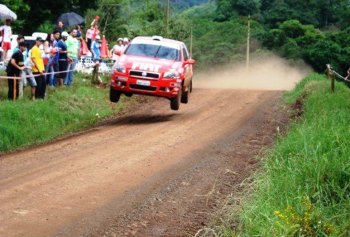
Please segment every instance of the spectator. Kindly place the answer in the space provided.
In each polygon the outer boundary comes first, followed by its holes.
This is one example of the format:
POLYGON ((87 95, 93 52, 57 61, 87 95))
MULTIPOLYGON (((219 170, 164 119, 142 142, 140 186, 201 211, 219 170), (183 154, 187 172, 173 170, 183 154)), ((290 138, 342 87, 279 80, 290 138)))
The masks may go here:
POLYGON ((64 30, 64 23, 62 21, 58 21, 56 27, 55 26, 54 32, 58 31, 61 35, 64 30))
POLYGON ((86 42, 89 50, 91 50, 92 36, 93 38, 94 31, 94 27, 92 24, 91 27, 87 30, 86 35, 86 42))
POLYGON ((35 92, 35 96, 36 100, 37 98, 44 99, 45 97, 46 90, 45 75, 44 77, 45 70, 44 63, 42 58, 40 48, 38 48, 42 45, 44 41, 41 37, 37 37, 35 45, 32 47, 30 55, 31 58, 33 63, 32 71, 35 77, 35 79, 37 86, 35 92))
POLYGON ((57 85, 57 76, 56 72, 60 71, 59 70, 59 62, 58 64, 59 55, 58 51, 57 44, 60 38, 60 32, 58 31, 54 31, 52 35, 53 35, 52 45, 51 48, 49 60, 47 64, 46 69, 49 74, 47 74, 46 82, 48 83, 50 88, 54 88, 55 85, 57 85))
POLYGON ((20 35, 19 34, 16 40, 17 41, 17 45, 13 50, 13 54, 19 51, 20 50, 19 47, 19 43, 21 42, 25 42, 24 36, 20 35))
MULTIPOLYGON (((24 42, 20 42, 19 45, 19 51, 13 54, 11 58, 9 63, 8 63, 6 71, 7 71, 7 76, 10 77, 20 77, 20 73, 24 68, 23 51, 24 52, 26 48, 26 44, 24 42)), ((17 79, 9 78, 8 81, 8 99, 10 100, 14 100, 18 97, 19 93, 19 83, 17 83, 17 79)))
POLYGON ((2 37, 2 49, 3 47, 2 61, 5 62, 7 58, 7 53, 11 48, 11 38, 12 34, 11 23, 11 19, 6 19, 5 22, 6 23, 2 26, 0 26, 0 32, 3 32, 2 37))
POLYGON ((97 35, 93 41, 91 45, 92 58, 94 62, 99 61, 100 61, 101 57, 101 51, 100 53, 101 45, 100 39, 101 39, 99 35, 97 35))
POLYGON ((66 31, 63 31, 61 35, 61 39, 57 42, 56 46, 58 49, 59 56, 58 59, 58 63, 59 67, 58 68, 60 73, 58 75, 58 82, 59 86, 62 86, 67 75, 67 69, 68 65, 67 58, 67 48, 66 41, 69 35, 66 31))
POLYGON ((67 48, 68 54, 67 52, 67 57, 70 63, 69 63, 67 71, 68 71, 65 79, 64 84, 70 86, 73 82, 73 75, 75 67, 78 62, 79 44, 80 46, 79 40, 76 38, 78 33, 76 29, 72 29, 71 33, 66 42, 67 48))
POLYGON ((112 54, 112 60, 115 61, 117 60, 119 56, 115 53, 119 52, 122 53, 123 51, 124 46, 123 45, 123 40, 124 39, 120 38, 117 40, 117 44, 113 46, 113 47, 110 51, 111 56, 112 54))
MULTIPOLYGON (((30 86, 31 86, 31 99, 34 100, 35 100, 35 95, 37 83, 32 71, 34 64, 30 56, 28 55, 31 55, 31 51, 26 50, 24 54, 23 52, 24 64, 25 68, 23 71, 22 77, 23 81, 28 81, 30 86)), ((25 82, 24 84, 26 84, 25 82)))
POLYGON ((94 25, 94 29, 92 37, 92 41, 93 40, 97 37, 96 36, 100 35, 100 33, 98 25, 94 25))
POLYGON ((75 29, 77 30, 77 35, 76 37, 79 41, 82 37, 82 26, 80 25, 76 25, 75 29))
POLYGON ((129 39, 125 37, 123 40, 123 52, 124 52, 129 44, 129 39))

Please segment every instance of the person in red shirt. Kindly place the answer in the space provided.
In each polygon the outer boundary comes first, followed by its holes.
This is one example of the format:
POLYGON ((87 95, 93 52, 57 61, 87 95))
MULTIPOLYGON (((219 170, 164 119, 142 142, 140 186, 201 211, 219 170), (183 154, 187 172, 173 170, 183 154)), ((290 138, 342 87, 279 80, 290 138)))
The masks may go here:
POLYGON ((0 32, 2 32, 2 49, 3 47, 2 61, 6 62, 5 61, 7 58, 7 51, 11 49, 11 38, 12 34, 11 23, 11 19, 6 19, 5 24, 6 25, 0 26, 0 32))

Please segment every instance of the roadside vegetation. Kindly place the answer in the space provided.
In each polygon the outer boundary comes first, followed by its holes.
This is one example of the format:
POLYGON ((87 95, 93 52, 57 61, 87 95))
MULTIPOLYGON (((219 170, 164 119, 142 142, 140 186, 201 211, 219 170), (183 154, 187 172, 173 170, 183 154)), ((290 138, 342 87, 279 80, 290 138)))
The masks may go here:
MULTIPOLYGON (((312 237, 331 236, 350 236, 350 147, 348 143, 350 136, 349 122, 350 118, 350 90, 342 83, 337 83, 335 93, 330 93, 330 82, 326 80, 324 75, 312 74, 299 83, 294 90, 285 94, 286 103, 296 108, 299 116, 291 124, 287 134, 279 134, 276 146, 262 158, 262 166, 259 172, 255 174, 244 198, 243 204, 235 207, 228 212, 234 211, 231 216, 237 216, 237 210, 240 214, 238 219, 230 220, 235 223, 239 223, 237 229, 221 227, 221 236, 308 236, 312 237)), ((295 115, 295 110, 290 112, 295 115)))
POLYGON ((56 88, 54 91, 47 88, 47 99, 30 101, 30 88, 26 87, 24 93, 24 98, 15 102, 7 100, 7 80, 0 81, 0 97, 1 101, 0 112, 0 153, 3 152, 45 142, 63 135, 68 134, 93 125, 99 120, 116 114, 124 108, 126 98, 122 97, 121 103, 115 104, 109 102, 108 93, 108 88, 97 88, 91 85, 90 80, 86 80, 87 76, 82 74, 77 74, 73 87, 56 88))

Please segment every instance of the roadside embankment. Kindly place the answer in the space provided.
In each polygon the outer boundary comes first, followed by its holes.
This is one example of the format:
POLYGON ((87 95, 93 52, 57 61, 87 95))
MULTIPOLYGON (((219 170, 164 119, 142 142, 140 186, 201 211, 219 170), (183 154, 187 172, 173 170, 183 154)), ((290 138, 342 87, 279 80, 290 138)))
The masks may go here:
POLYGON ((14 102, 6 100, 7 94, 7 80, 0 81, 1 86, 0 93, 0 153, 46 142, 56 138, 91 126, 101 119, 106 118, 121 111, 125 106, 125 97, 119 104, 113 104, 108 101, 108 92, 106 88, 98 88, 91 86, 90 80, 85 80, 86 76, 77 73, 74 85, 70 87, 56 87, 53 89, 47 88, 45 100, 40 100, 30 101, 30 88, 26 87, 24 91, 24 98, 14 102))
MULTIPOLYGON (((243 204, 233 205, 229 212, 231 216, 236 216, 225 225, 230 227, 220 227, 222 236, 350 236, 350 148, 349 144, 350 134, 349 124, 350 118, 350 90, 342 83, 337 83, 335 93, 330 93, 330 82, 326 80, 325 76, 317 74, 311 74, 299 83, 292 91, 285 94, 285 100, 289 108, 294 108, 291 112, 294 119, 290 125, 287 134, 279 134, 276 146, 263 157, 261 169, 252 179, 246 189, 247 193, 243 194, 243 204), (237 209, 240 214, 237 219, 237 209)), ((237 200, 230 202, 237 204, 237 200)))

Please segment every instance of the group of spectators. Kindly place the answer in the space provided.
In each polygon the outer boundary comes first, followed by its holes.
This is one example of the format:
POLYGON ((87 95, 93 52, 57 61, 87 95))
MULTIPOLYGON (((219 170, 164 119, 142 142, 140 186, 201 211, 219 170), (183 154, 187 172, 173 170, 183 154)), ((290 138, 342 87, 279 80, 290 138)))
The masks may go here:
MULTIPOLYGON (((46 39, 40 37, 36 37, 35 44, 32 48, 28 47, 23 36, 18 35, 17 42, 17 46, 14 50, 6 69, 8 80, 8 99, 11 100, 18 98, 19 94, 19 87, 18 78, 22 77, 23 85, 29 84, 31 88, 31 99, 44 99, 47 85, 51 88, 58 86, 71 86, 74 80, 73 73, 75 68, 81 55, 84 54, 82 50, 85 43, 90 53, 92 58, 95 63, 94 72, 98 74, 98 65, 101 60, 101 37, 97 22, 99 18, 95 18, 91 24, 91 27, 87 30, 85 39, 83 36, 81 26, 77 25, 69 31, 65 31, 63 22, 59 21, 53 31, 46 39)), ((2 45, 3 51, 2 60, 6 61, 7 53, 11 46, 8 40, 12 36, 11 25, 11 20, 7 19, 4 26, 0 26, 0 32, 2 29, 3 40, 2 45)), ((116 60, 119 54, 123 52, 129 42, 128 38, 119 38, 110 51, 107 48, 108 55, 112 60, 116 60)), ((95 81, 95 83, 100 83, 100 81, 95 81)))

